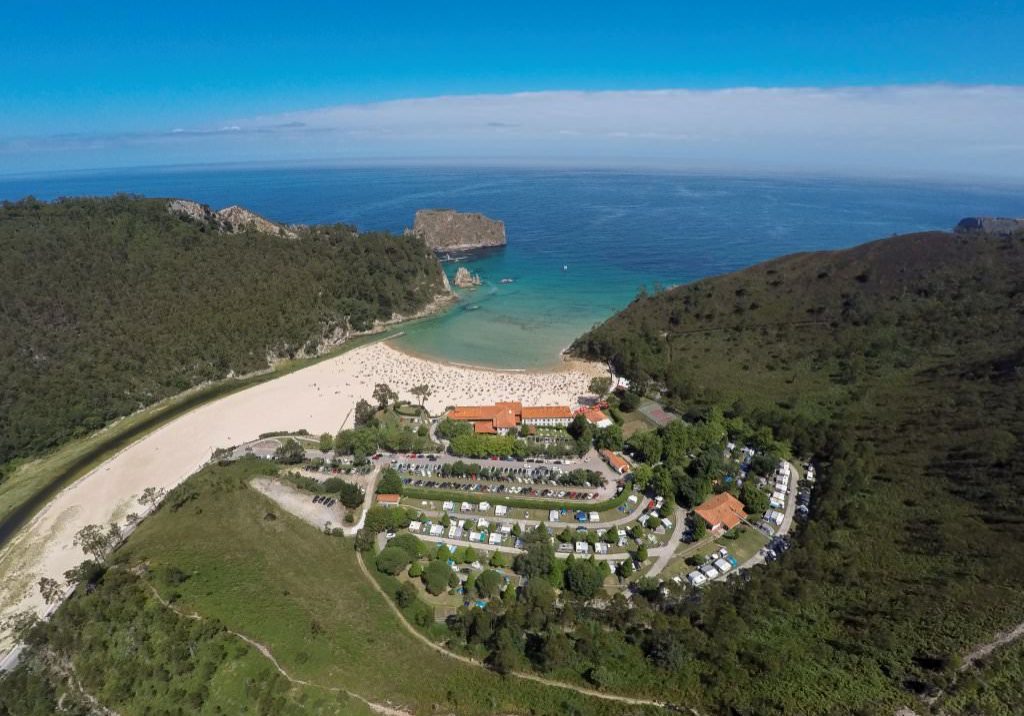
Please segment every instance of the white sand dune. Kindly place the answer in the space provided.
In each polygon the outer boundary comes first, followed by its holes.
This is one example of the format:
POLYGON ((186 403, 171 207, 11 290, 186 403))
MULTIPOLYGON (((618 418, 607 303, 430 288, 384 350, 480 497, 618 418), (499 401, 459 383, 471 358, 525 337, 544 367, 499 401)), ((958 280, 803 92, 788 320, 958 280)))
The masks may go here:
MULTIPOLYGON (((409 388, 426 382, 434 391, 426 405, 434 414, 455 403, 487 403, 499 400, 519 400, 526 404, 573 404, 586 393, 590 379, 605 372, 601 365, 572 362, 553 372, 505 372, 442 364, 407 355, 383 343, 375 343, 196 408, 136 442, 61 492, 0 552, 0 617, 25 609, 45 610, 36 584, 42 575, 58 579, 85 558, 72 539, 82 526, 121 520, 130 512, 142 512, 135 500, 145 487, 172 488, 203 466, 216 448, 240 444, 268 431, 305 428, 314 434, 337 431, 347 417, 346 427, 352 427, 350 414, 359 398, 370 399, 375 384, 385 382, 403 398, 412 399, 409 388)), ((0 634, 0 649, 5 645, 0 634)))

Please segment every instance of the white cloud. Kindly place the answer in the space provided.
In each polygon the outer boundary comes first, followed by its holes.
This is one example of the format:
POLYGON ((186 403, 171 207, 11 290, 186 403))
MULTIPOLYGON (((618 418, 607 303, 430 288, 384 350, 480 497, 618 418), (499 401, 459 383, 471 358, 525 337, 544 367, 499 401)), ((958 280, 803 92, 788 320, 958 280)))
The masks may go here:
POLYGON ((253 159, 392 159, 539 160, 611 165, 646 164, 678 168, 762 169, 849 172, 875 174, 980 175, 1024 179, 1024 86, 917 85, 843 88, 738 88, 714 90, 560 91, 488 95, 446 96, 338 106, 247 119, 229 118, 215 128, 103 137, 60 137, 0 142, 0 154, 17 155, 57 148, 89 154, 94 165, 104 165, 103 156, 145 157, 151 163, 253 159))

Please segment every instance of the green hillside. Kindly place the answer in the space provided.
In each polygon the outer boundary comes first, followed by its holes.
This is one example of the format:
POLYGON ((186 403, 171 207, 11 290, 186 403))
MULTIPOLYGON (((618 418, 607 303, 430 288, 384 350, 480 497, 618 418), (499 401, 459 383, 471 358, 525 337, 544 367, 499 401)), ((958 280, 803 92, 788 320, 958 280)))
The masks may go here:
POLYGON ((312 352, 323 342, 335 341, 350 331, 369 329, 375 321, 418 312, 444 290, 441 270, 433 254, 417 239, 381 233, 358 234, 351 226, 337 225, 300 229, 295 240, 253 232, 221 233, 214 224, 170 214, 167 201, 120 196, 106 199, 66 199, 47 204, 33 200, 0 204, 0 356, 0 465, 17 456, 30 455, 103 426, 111 420, 204 381, 266 368, 270 359, 312 352))
MULTIPOLYGON (((976 234, 925 233, 891 238, 845 251, 796 255, 636 300, 627 309, 579 339, 572 349, 579 355, 607 360, 642 388, 663 389, 667 402, 692 415, 711 405, 772 425, 778 438, 792 440, 800 452, 817 454, 824 477, 809 522, 783 563, 758 571, 751 583, 728 594, 709 594, 701 609, 719 612, 732 603, 740 623, 729 630, 740 642, 730 676, 743 686, 715 699, 744 713, 870 713, 899 694, 927 694, 959 688, 953 674, 962 654, 1024 618, 1024 469, 1018 460, 1024 428, 1024 240, 976 234)), ((949 712, 1017 713, 1023 705, 988 695, 980 712, 968 697, 948 699, 949 712)), ((716 628, 698 624, 698 631, 714 638, 716 628)))

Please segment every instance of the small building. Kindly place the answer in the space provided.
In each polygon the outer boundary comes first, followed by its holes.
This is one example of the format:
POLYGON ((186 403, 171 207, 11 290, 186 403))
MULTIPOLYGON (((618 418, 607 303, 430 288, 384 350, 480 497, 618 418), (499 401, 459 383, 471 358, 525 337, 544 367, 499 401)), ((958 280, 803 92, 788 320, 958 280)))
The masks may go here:
POLYGON ((577 414, 583 415, 588 422, 598 428, 606 428, 611 427, 614 423, 603 411, 596 407, 582 407, 577 414))
POLYGON ((582 541, 577 541, 575 544, 575 552, 578 554, 589 554, 590 550, 590 546, 588 542, 582 541))
POLYGON ((549 522, 559 522, 560 514, 558 510, 553 509, 549 511, 549 522))
POLYGON ((595 511, 591 511, 588 516, 590 522, 600 522, 600 514, 595 511))
POLYGON ((376 495, 376 501, 378 505, 389 507, 399 506, 401 497, 398 494, 386 493, 376 495))
POLYGON ((604 555, 608 554, 608 544, 602 541, 595 544, 595 553, 599 555, 604 555))
POLYGON ((508 509, 506 505, 499 504, 495 506, 495 515, 501 517, 507 514, 508 509))
POLYGON ((481 530, 487 530, 489 527, 489 521, 481 517, 477 522, 477 528, 481 530))
POLYGON ((449 525, 448 534, 448 538, 453 539, 461 539, 463 532, 463 528, 455 524, 449 525))
POLYGON ((408 528, 410 532, 420 532, 422 529, 422 522, 414 520, 410 522, 408 528))
POLYGON ((694 510, 707 524, 712 531, 732 529, 747 517, 742 503, 730 493, 724 492, 710 497, 694 510))
POLYGON ((560 543, 557 548, 558 553, 571 553, 573 549, 572 543, 560 543))
POLYGON ((502 535, 507 535, 511 534, 512 530, 512 525, 509 523, 502 523, 500 527, 500 531, 502 535))
POLYGON ((491 545, 500 545, 503 539, 502 533, 498 532, 491 532, 488 538, 488 543, 491 545))
POLYGON ((460 507, 460 511, 464 513, 473 511, 473 507, 471 503, 467 502, 462 502, 460 507))
POLYGON ((572 421, 572 412, 568 406, 547 406, 527 407, 516 401, 506 401, 487 406, 462 406, 453 408, 447 416, 450 420, 470 423, 476 433, 505 435, 517 430, 521 425, 530 426, 566 426, 572 421))
POLYGON ((716 569, 722 574, 729 572, 732 568, 732 566, 729 562, 722 558, 718 558, 713 563, 716 569))
POLYGON ((630 472, 631 466, 623 457, 603 447, 599 452, 602 457, 605 461, 617 474, 622 475, 630 472))
POLYGON ((439 537, 443 535, 444 531, 444 527, 440 524, 432 524, 429 530, 429 534, 434 537, 439 537))
POLYGON ((708 579, 703 573, 698 570, 694 570, 687 575, 687 578, 691 585, 698 587, 706 583, 708 579))
POLYGON ((489 512, 491 507, 490 503, 485 501, 479 502, 479 511, 484 512, 489 512))
POLYGON ((443 501, 442 509, 447 512, 448 511, 452 511, 455 509, 455 505, 454 501, 443 501))
POLYGON ((477 542, 483 541, 483 533, 476 531, 469 531, 467 537, 468 541, 477 542))

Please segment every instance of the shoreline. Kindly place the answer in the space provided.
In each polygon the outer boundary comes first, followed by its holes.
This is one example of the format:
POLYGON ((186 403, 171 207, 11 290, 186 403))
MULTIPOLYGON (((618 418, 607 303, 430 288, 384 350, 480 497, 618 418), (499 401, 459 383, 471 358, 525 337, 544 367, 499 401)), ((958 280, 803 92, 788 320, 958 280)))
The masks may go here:
MULTIPOLYGON (((171 490, 208 462, 215 449, 241 444, 271 429, 308 429, 311 433, 336 432, 359 399, 371 400, 374 384, 384 382, 403 395, 416 385, 427 384, 434 390, 426 406, 435 415, 449 405, 488 403, 510 399, 537 404, 576 404, 589 393, 590 378, 607 372, 604 365, 565 361, 559 370, 514 371, 452 365, 438 360, 411 355, 391 345, 384 336, 211 400, 180 414, 90 467, 87 472, 62 487, 0 547, 0 617, 28 608, 42 614, 46 608, 35 586, 42 575, 58 579, 85 558, 74 544, 74 534, 86 525, 122 521, 135 507, 135 500, 145 487, 171 490)), ((7 646, 7 634, 0 634, 0 647, 7 646)))

